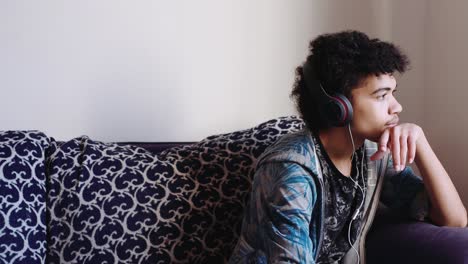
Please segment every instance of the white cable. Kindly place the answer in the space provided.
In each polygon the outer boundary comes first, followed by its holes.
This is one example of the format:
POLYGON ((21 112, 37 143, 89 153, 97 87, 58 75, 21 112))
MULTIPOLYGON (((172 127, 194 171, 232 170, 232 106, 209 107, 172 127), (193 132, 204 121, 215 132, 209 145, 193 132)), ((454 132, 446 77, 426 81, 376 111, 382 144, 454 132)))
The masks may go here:
MULTIPOLYGON (((363 153, 361 161, 361 171, 360 175, 359 175, 359 171, 357 166, 357 162, 356 165, 357 181, 355 181, 352 179, 352 175, 350 175, 350 179, 355 183, 355 187, 357 186, 360 190, 362 194, 362 198, 361 203, 356 211, 353 215, 348 228, 348 242, 352 248, 356 253, 358 259, 357 263, 359 264, 360 262, 360 256, 358 251, 353 245, 351 242, 350 234, 352 223, 356 218, 359 213, 359 211, 363 205, 364 204, 365 196, 365 192, 363 189, 365 186, 363 171, 364 153, 363 153), (358 177, 361 176, 363 184, 362 188, 358 183, 358 177)), ((351 163, 354 157, 355 147, 355 146, 350 127, 350 125, 348 125, 348 129, 351 140, 353 147, 353 154, 352 152, 351 163)))
MULTIPOLYGON (((352 224, 352 223, 356 218, 359 213, 359 211, 363 205, 364 204, 365 196, 365 189, 363 190, 365 186, 363 171, 364 155, 365 155, 363 152, 361 163, 361 175, 359 175, 359 171, 356 162, 356 173, 358 173, 357 177, 357 181, 353 180, 351 176, 349 177, 355 184, 355 188, 358 186, 362 194, 362 200, 360 205, 356 211, 353 215, 348 228, 348 241, 351 247, 353 248, 357 255, 358 260, 357 263, 359 264, 360 262, 360 256, 358 251, 353 245, 351 242, 350 236, 350 232, 352 224), (361 176, 363 184, 362 188, 358 183, 358 177, 361 176)), ((349 123, 348 125, 348 129, 350 137, 352 142, 353 150, 351 161, 353 160, 355 151, 355 146, 352 134, 349 123)), ((333 98, 325 91, 320 82, 320 87, 322 90, 328 97, 333 98)))

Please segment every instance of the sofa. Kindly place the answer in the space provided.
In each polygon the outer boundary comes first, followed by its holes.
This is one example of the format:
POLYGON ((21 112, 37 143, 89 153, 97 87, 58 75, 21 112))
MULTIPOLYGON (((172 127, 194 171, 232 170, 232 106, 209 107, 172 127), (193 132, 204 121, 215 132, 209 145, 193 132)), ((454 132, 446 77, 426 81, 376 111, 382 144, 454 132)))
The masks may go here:
MULTIPOLYGON (((304 122, 294 115, 270 120, 248 129, 208 137, 198 142, 133 142, 105 143, 83 136, 66 141, 59 141, 39 131, 0 131, 0 264, 11 263, 226 263, 237 241, 255 170, 256 161, 265 149, 284 135, 304 128, 304 122)), ((426 222, 418 222, 407 219, 395 212, 383 209, 378 214, 367 237, 366 255, 367 263, 468 263, 468 228, 439 227, 426 222)))

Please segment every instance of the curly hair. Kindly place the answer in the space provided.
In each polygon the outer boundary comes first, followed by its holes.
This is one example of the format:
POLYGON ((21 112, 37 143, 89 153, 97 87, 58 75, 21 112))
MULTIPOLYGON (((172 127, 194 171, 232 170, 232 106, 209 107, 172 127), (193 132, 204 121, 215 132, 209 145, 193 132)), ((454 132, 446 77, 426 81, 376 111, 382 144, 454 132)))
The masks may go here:
MULTIPOLYGON (((366 78, 371 75, 379 76, 383 74, 392 74, 397 71, 401 73, 405 72, 409 66, 409 61, 407 57, 398 47, 391 43, 385 42, 378 39, 371 39, 364 33, 357 31, 344 31, 336 33, 320 35, 309 43, 309 54, 305 63, 313 63, 313 68, 316 69, 315 76, 329 94, 341 93, 350 99, 352 89, 359 87, 366 78)), ((290 96, 294 100, 297 110, 310 130, 315 131, 328 128, 331 126, 320 118, 319 113, 318 104, 307 90, 304 79, 303 72, 303 65, 296 68, 296 76, 292 92, 290 96)))

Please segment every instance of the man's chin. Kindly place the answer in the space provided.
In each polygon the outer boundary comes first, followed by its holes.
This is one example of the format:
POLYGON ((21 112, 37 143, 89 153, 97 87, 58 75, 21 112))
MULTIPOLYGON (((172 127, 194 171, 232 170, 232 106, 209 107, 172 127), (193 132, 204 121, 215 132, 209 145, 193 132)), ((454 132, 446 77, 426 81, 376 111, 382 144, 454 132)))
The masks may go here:
POLYGON ((377 143, 380 141, 381 134, 377 135, 375 135, 367 137, 366 139, 371 141, 377 143))
POLYGON ((355 139, 362 139, 362 142, 364 139, 367 140, 378 143, 380 140, 381 136, 385 130, 379 131, 375 131, 368 131, 368 133, 361 133, 360 136, 356 136, 358 135, 360 135, 356 132, 352 134, 355 136, 355 139))

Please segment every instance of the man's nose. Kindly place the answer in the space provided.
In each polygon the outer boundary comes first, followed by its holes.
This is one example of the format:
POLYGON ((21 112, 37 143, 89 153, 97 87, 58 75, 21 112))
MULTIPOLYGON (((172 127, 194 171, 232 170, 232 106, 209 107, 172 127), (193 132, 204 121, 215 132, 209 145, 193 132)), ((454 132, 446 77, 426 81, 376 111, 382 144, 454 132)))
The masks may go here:
POLYGON ((401 104, 394 98, 393 97, 393 101, 389 110, 390 110, 390 114, 397 114, 401 113, 403 109, 401 104))

